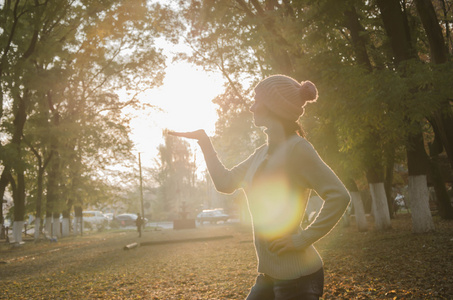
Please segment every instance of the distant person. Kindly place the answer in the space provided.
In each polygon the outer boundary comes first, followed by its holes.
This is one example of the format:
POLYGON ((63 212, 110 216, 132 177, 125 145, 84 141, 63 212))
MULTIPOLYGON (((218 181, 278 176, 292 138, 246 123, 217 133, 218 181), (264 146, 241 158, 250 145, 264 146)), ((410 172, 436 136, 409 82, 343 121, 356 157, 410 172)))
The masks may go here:
POLYGON ((140 238, 142 235, 142 230, 143 220, 140 214, 141 213, 137 213, 137 217, 136 222, 137 230, 140 238))
POLYGON ((298 121, 299 117, 303 115, 305 104, 317 101, 318 93, 314 84, 310 81, 298 82, 292 78, 282 75, 275 75, 262 80, 255 88, 255 100, 249 111, 253 113, 255 125, 264 127, 267 138, 267 143, 256 149, 254 153, 244 161, 231 169, 226 169, 219 160, 209 138, 204 130, 189 132, 168 132, 173 135, 197 140, 203 152, 210 175, 218 191, 230 194, 240 187, 245 190, 250 212, 253 222, 254 244, 258 259, 258 274, 255 285, 251 289, 247 299, 251 300, 282 299, 318 299, 322 296, 324 283, 323 262, 313 244, 327 234, 335 226, 342 216, 350 201, 350 196, 342 183, 330 168, 324 163, 310 143, 303 137, 298 121), (324 202, 317 218, 304 230, 301 226, 310 191, 314 189, 324 202))

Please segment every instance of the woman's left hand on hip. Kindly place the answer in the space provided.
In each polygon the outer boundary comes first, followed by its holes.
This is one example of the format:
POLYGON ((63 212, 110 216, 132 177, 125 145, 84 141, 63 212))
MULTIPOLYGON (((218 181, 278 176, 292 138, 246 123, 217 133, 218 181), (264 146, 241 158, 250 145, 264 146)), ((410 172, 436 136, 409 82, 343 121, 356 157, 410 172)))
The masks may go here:
POLYGON ((283 254, 287 252, 295 251, 297 250, 293 243, 292 236, 288 235, 281 238, 276 239, 270 242, 269 246, 269 250, 279 255, 283 254))

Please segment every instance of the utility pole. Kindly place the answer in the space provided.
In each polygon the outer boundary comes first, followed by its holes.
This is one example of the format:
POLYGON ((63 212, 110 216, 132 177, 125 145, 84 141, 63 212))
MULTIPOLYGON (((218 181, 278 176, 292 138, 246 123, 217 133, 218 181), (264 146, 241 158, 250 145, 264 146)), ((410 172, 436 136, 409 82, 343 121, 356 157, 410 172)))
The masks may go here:
POLYGON ((141 160, 140 151, 138 154, 139 162, 139 166, 140 184, 140 192, 141 210, 142 218, 146 217, 145 216, 144 211, 143 194, 142 176, 141 160))
POLYGON ((3 199, 1 204, 0 217, 0 239, 5 239, 5 234, 7 239, 7 237, 5 230, 4 224, 3 209, 3 204, 5 204, 8 202, 4 199, 3 199))

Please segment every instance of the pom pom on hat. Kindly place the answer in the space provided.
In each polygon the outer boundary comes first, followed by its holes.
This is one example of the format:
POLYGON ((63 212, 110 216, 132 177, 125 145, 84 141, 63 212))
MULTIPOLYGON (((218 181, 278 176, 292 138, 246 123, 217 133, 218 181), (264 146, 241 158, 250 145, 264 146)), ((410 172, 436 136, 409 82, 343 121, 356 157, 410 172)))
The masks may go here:
POLYGON ((305 99, 305 104, 304 102, 303 106, 307 104, 308 103, 314 102, 317 100, 318 96, 318 92, 316 86, 310 81, 303 81, 301 84, 301 96, 304 101, 305 99))
POLYGON ((290 77, 283 75, 273 75, 262 80, 255 88, 256 95, 259 95, 265 105, 272 111, 279 116, 285 119, 297 121, 300 116, 304 113, 304 106, 308 103, 317 101, 318 93, 316 86, 310 81, 304 81, 300 83, 290 77))

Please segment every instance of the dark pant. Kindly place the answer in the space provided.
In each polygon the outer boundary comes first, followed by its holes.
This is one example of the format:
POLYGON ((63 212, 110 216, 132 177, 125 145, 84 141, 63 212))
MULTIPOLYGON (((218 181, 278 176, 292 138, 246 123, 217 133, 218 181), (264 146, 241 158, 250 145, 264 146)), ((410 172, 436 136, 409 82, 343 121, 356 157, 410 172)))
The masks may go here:
POLYGON ((304 300, 317 300, 323 295, 324 275, 322 267, 320 270, 312 274, 291 280, 278 280, 263 274, 258 275, 255 285, 252 287, 250 292, 246 299, 247 300, 304 300))

